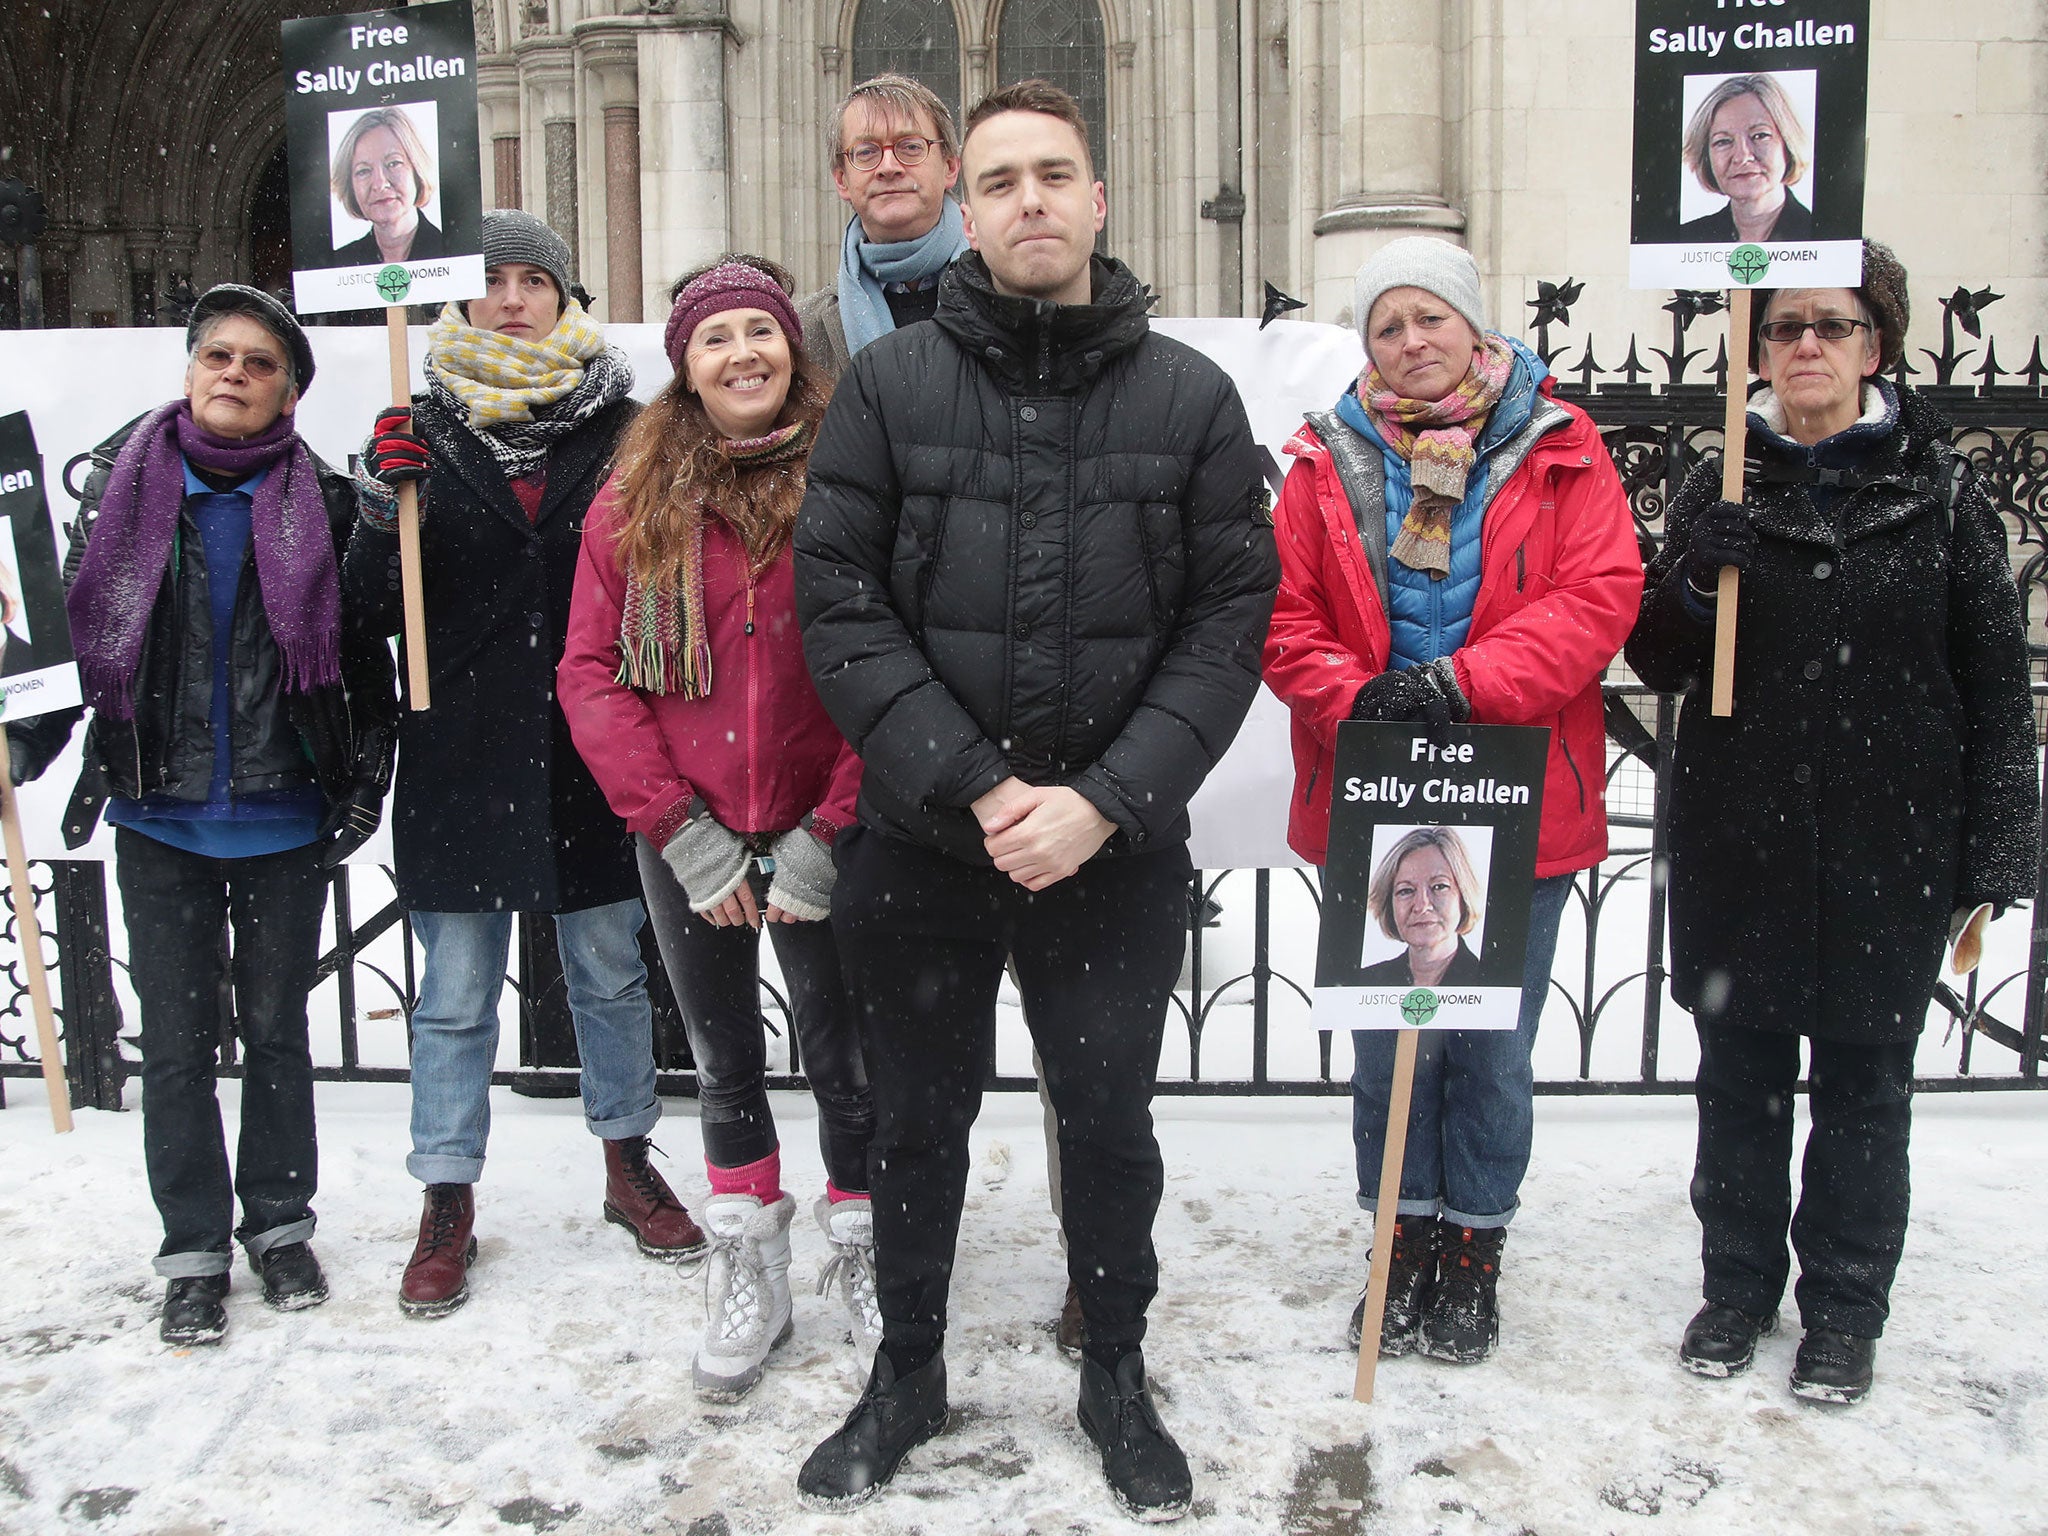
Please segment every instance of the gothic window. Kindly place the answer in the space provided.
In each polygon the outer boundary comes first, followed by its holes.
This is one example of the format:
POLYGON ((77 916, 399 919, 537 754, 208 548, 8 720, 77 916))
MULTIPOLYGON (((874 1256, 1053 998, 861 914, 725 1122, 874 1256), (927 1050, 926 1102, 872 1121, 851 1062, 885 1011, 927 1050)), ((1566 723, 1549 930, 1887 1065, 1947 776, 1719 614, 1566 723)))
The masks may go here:
POLYGON ((949 0, 863 0, 855 19, 852 46, 852 83, 857 83, 886 72, 903 73, 921 82, 947 103, 958 121, 961 110, 961 74, 958 24, 949 0))
POLYGON ((1101 14, 1096 0, 1007 0, 1001 11, 997 44, 996 84, 1003 85, 1030 78, 1042 78, 1060 86, 1075 97, 1089 125, 1090 146, 1098 179, 1105 179, 1106 51, 1101 14))

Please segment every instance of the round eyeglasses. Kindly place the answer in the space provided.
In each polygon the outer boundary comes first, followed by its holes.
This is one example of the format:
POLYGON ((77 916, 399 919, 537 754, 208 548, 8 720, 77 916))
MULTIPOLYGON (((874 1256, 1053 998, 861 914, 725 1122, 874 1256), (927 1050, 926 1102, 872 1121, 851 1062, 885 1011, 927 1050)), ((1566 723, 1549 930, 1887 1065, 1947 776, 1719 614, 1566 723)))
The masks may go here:
POLYGON ((872 171, 879 167, 885 153, 893 153, 898 165, 907 168, 922 163, 931 149, 939 147, 939 141, 920 136, 905 136, 886 144, 864 139, 843 152, 843 158, 856 169, 865 172, 872 171))

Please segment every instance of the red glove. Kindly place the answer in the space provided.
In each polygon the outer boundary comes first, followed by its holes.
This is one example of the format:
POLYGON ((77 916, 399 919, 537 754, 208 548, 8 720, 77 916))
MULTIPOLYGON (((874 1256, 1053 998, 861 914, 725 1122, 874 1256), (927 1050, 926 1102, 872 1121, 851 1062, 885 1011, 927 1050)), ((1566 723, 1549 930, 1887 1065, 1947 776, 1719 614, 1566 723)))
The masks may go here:
POLYGON ((424 480, 429 472, 429 452, 423 441, 411 431, 411 407, 388 407, 377 417, 367 452, 367 467, 370 474, 385 485, 395 486, 403 482, 424 480))

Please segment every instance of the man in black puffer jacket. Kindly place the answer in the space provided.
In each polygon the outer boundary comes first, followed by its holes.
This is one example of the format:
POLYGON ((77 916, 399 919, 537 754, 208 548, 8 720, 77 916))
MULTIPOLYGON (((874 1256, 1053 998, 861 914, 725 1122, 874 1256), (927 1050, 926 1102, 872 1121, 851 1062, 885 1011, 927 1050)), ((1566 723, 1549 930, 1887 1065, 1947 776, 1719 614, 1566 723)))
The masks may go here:
POLYGON ((1262 476, 1243 408, 1227 376, 1198 353, 1148 331, 1149 294, 1122 264, 1091 254, 1105 211, 1078 108, 1057 87, 1033 81, 993 93, 969 114, 963 181, 972 251, 944 277, 935 321, 901 329, 860 351, 841 380, 813 458, 795 545, 799 616, 822 702, 865 760, 858 825, 839 836, 833 921, 862 1027, 879 1122, 871 1159, 883 1343, 861 1404, 804 1466, 799 1488, 816 1503, 851 1503, 890 1478, 906 1450, 943 1428, 945 1309, 975 1115, 1005 955, 1012 955, 1059 1126, 1069 1264, 1086 1319, 1080 1414, 1119 1500, 1154 1519, 1185 1512, 1191 1492, 1186 1460, 1151 1410, 1140 1349, 1157 1270, 1150 1234, 1164 1179, 1149 1112, 1169 993, 1181 963, 1188 912, 1187 802, 1233 738, 1253 697, 1278 573, 1262 476))

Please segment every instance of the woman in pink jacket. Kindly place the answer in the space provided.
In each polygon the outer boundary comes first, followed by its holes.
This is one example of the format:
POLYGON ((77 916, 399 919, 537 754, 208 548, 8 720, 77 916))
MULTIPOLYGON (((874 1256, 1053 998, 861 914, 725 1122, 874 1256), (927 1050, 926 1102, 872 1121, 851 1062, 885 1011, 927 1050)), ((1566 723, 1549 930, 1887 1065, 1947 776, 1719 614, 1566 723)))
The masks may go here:
MULTIPOLYGON (((1601 676, 1633 624, 1643 577, 1625 495, 1596 429, 1583 412, 1551 397, 1548 368, 1521 344, 1486 329, 1478 273, 1468 252, 1432 237, 1394 240, 1359 271, 1354 306, 1369 366, 1329 413, 1315 413, 1287 448, 1295 457, 1275 515, 1282 579, 1264 656, 1265 681, 1290 708, 1296 780, 1288 840, 1306 861, 1326 861, 1337 726, 1347 720, 1544 726, 1551 734, 1518 1029, 1422 1032, 1380 1350, 1468 1362, 1486 1358, 1499 1336, 1495 1281, 1530 1153, 1533 1123, 1531 1051, 1572 875, 1606 854, 1601 676)), ((1387 1031, 1354 1031, 1353 1099, 1360 1205, 1375 1209, 1389 1102, 1394 1037, 1387 1031)), ((1461 885, 1447 878, 1428 887, 1444 919, 1463 916, 1461 885)))
POLYGON ((735 256, 678 282, 664 342, 677 374, 622 439, 614 472, 589 511, 558 682, 577 747, 615 810, 635 833, 647 907, 695 1056, 710 1195, 704 1214, 713 1249, 705 1335, 693 1370, 700 1397, 732 1401, 758 1382, 770 1350, 790 1335, 789 1232, 795 1201, 781 1189, 778 1143, 764 1084, 765 1053, 757 974, 759 931, 765 922, 786 977, 801 1060, 816 1095, 827 1184, 815 1207, 859 1346, 878 1342, 866 1160, 873 1127, 872 1099, 829 925, 833 834, 853 820, 861 763, 822 710, 805 664, 794 608, 790 540, 827 388, 807 363, 785 273, 765 260, 735 256))

